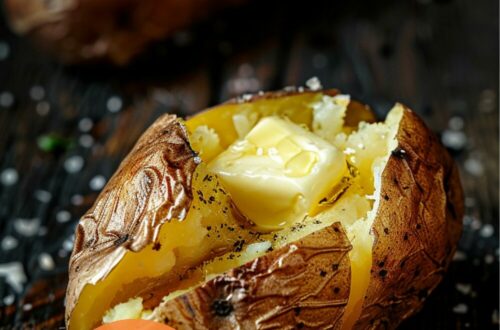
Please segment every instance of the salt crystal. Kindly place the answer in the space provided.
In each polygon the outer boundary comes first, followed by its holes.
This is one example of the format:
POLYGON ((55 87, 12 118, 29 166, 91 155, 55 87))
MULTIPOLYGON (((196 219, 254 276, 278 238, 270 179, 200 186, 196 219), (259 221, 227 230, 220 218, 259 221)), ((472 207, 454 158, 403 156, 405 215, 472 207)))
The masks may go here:
POLYGON ((17 232, 22 235, 28 237, 35 236, 33 235, 37 234, 40 227, 40 219, 38 218, 26 219, 19 218, 15 220, 14 221, 14 227, 17 232))
POLYGON ((83 118, 79 121, 78 126, 79 130, 83 132, 87 132, 91 130, 93 126, 93 121, 89 118, 83 118))
POLYGON ((457 283, 456 286, 457 291, 465 295, 468 295, 471 291, 471 285, 469 284, 457 283))
POLYGON ((251 100, 252 98, 252 94, 244 94, 240 97, 244 100, 243 101, 247 102, 251 100))
POLYGON ((115 113, 121 110, 123 103, 121 98, 117 96, 113 96, 109 98, 107 102, 107 108, 110 112, 115 113))
POLYGON ((43 203, 49 203, 52 198, 52 196, 50 192, 43 190, 36 190, 34 194, 36 199, 43 203))
POLYGON ((349 147, 344 150, 344 154, 349 155, 355 154, 356 152, 355 150, 349 147))
POLYGON ((493 324, 498 325, 500 323, 499 318, 499 311, 496 309, 495 309, 492 314, 492 315, 491 319, 493 324))
POLYGON ((484 262, 487 264, 493 264, 495 260, 494 256, 490 254, 487 254, 484 258, 484 262))
POLYGON ((449 128, 453 130, 459 130, 463 129, 464 125, 464 122, 463 118, 456 116, 455 116, 451 118, 450 119, 448 123, 449 128))
POLYGON ((47 271, 53 270, 55 267, 55 263, 51 255, 47 253, 44 252, 39 255, 38 262, 41 269, 47 271))
POLYGON ((6 168, 0 175, 0 181, 3 185, 7 186, 11 186, 18 182, 18 172, 13 168, 6 168))
POLYGON ((83 157, 76 155, 70 157, 65 160, 64 165, 65 170, 69 173, 76 173, 80 171, 83 167, 84 163, 83 157))
POLYGON ((446 147, 457 150, 463 149, 466 145, 467 141, 467 138, 464 132, 460 131, 450 130, 445 130, 442 135, 442 142, 446 147))
POLYGON ((2 239, 1 246, 2 250, 6 251, 14 249, 18 246, 18 241, 15 237, 8 235, 2 239))
POLYGON ((71 218, 71 213, 65 210, 60 210, 56 215, 56 221, 60 223, 64 223, 69 221, 71 218))
POLYGON ((84 197, 78 194, 71 196, 71 202, 72 204, 77 206, 83 204, 84 199, 82 198, 84 197))
POLYGON ((496 105, 497 105, 495 101, 496 95, 495 91, 491 89, 486 89, 481 93, 478 107, 480 112, 487 113, 493 112, 495 109, 496 105))
POLYGON ((48 228, 46 227, 40 227, 40 229, 38 231, 38 236, 45 236, 48 232, 48 228))
POLYGON ((65 240, 64 241, 62 245, 63 249, 67 251, 71 251, 73 248, 74 243, 72 238, 69 238, 65 240))
POLYGON ((24 304, 22 307, 24 311, 30 311, 32 308, 33 307, 32 304, 27 303, 29 304, 24 304))
POLYGON ((14 97, 11 92, 5 91, 1 93, 0 94, 0 106, 4 107, 5 108, 9 108, 13 105, 14 101, 14 97))
POLYGON ((466 197, 465 200, 465 206, 468 207, 474 207, 476 203, 475 199, 472 197, 466 197))
POLYGON ((104 176, 100 175, 97 175, 91 179, 89 183, 90 188, 93 190, 97 191, 102 189, 106 183, 106 179, 104 176))
POLYGON ((43 87, 38 85, 32 86, 29 92, 31 98, 36 101, 41 101, 45 96, 45 91, 43 87))
POLYGON ((3 299, 3 304, 6 306, 12 305, 13 304, 15 300, 15 296, 12 294, 10 294, 6 296, 3 299))
POLYGON ((306 85, 310 90, 315 91, 323 89, 320 81, 317 77, 312 77, 306 81, 306 85))
POLYGON ((69 252, 63 249, 60 249, 58 252, 58 257, 62 258, 66 258, 69 254, 69 252))
POLYGON ((474 176, 478 177, 482 175, 484 173, 484 169, 483 165, 478 159, 474 158, 469 158, 465 160, 464 165, 465 168, 467 172, 474 176))
POLYGON ((494 234, 494 227, 490 224, 486 224, 481 228, 480 233, 480 235, 485 238, 490 237, 494 234))
POLYGON ((283 88, 283 91, 288 92, 294 92, 298 89, 297 88, 296 86, 287 86, 283 88))
POLYGON ((94 140, 92 136, 88 134, 82 134, 79 139, 79 143, 82 147, 87 148, 89 148, 93 146, 94 140))
POLYGON ((475 230, 479 230, 482 226, 482 222, 480 220, 473 218, 473 219, 471 223, 471 229, 475 230))
POLYGON ((467 256, 464 252, 457 250, 454 255, 453 257, 453 261, 463 261, 467 260, 467 256))
POLYGON ((453 308, 453 312, 457 314, 466 314, 468 310, 468 306, 466 304, 460 303, 462 304, 459 304, 454 307, 453 308))
POLYGON ((464 215, 463 220, 463 224, 467 226, 470 226, 472 224, 473 220, 473 218, 472 217, 468 215, 464 215))
POLYGON ((0 60, 4 60, 7 59, 10 53, 10 46, 5 42, 1 41, 0 44, 0 60))
POLYGON ((46 116, 50 111, 50 104, 46 101, 42 101, 37 103, 36 108, 35 108, 37 113, 41 116, 46 116))
POLYGON ((27 279, 23 269, 22 263, 18 262, 11 262, 4 264, 0 264, 0 276, 6 278, 6 283, 10 285, 14 291, 18 293, 22 293, 23 286, 27 279))

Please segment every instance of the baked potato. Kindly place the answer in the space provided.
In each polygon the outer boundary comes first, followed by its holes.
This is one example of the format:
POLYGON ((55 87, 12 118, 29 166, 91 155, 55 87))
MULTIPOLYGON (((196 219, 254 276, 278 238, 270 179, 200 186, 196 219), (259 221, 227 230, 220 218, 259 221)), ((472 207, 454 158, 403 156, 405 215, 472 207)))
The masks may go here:
POLYGON ((124 64, 144 49, 150 42, 171 36, 180 29, 184 28, 214 12, 226 7, 240 3, 245 0, 86 0, 63 0, 53 1, 31 0, 6 0, 4 6, 11 29, 18 34, 32 37, 38 45, 52 53, 68 63, 73 63, 92 60, 106 60, 119 64, 124 64))
POLYGON ((161 117, 144 133, 78 226, 69 268, 69 282, 66 299, 66 323, 69 329, 91 329, 97 325, 123 319, 143 318, 165 323, 177 329, 342 329, 393 328, 421 308, 425 299, 441 280, 449 264, 461 232, 463 197, 458 171, 448 153, 416 114, 401 104, 396 104, 383 122, 376 122, 371 109, 334 90, 301 90, 245 96, 202 112, 185 121, 169 113, 161 117))

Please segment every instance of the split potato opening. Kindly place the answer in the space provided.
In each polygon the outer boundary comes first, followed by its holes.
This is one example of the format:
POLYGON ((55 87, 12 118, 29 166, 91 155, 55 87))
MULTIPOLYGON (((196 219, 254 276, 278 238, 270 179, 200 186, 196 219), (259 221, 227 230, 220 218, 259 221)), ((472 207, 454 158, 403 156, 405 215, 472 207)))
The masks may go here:
POLYGON ((154 241, 139 251, 127 251, 112 270, 95 283, 85 285, 70 316, 70 329, 91 329, 97 325, 123 319, 138 318, 165 321, 162 311, 172 300, 229 271, 279 249, 289 246, 338 223, 349 239, 350 281, 345 282, 348 298, 341 322, 344 329, 350 329, 359 317, 365 294, 369 285, 374 237, 370 231, 377 211, 380 195, 381 175, 392 151, 398 146, 396 137, 403 112, 402 105, 395 105, 384 122, 375 122, 371 111, 345 95, 338 95, 334 92, 307 92, 277 97, 263 97, 247 102, 228 103, 205 111, 184 122, 191 147, 202 158, 193 173, 191 185, 192 199, 188 212, 163 224, 155 235, 154 241))

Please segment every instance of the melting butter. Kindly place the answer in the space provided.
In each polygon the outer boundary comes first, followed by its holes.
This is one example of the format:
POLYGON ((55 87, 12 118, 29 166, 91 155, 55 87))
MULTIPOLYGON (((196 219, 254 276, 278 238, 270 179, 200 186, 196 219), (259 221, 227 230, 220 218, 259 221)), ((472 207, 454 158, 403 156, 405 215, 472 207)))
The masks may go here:
POLYGON ((261 228, 267 230, 281 229, 307 215, 330 191, 340 181, 347 171, 347 167, 344 154, 327 141, 298 125, 278 117, 272 116, 261 119, 246 136, 235 142, 209 163, 209 170, 217 174, 238 208, 242 213, 261 228))

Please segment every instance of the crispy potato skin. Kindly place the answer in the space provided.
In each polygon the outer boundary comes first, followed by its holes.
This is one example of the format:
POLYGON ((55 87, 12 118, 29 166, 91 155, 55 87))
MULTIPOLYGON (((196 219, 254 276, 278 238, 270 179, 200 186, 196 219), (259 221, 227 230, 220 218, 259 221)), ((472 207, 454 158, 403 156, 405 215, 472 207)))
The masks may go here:
MULTIPOLYGON (((405 109, 397 134, 398 146, 392 153, 382 174, 380 203, 372 228, 375 239, 370 282, 360 317, 355 325, 355 329, 393 329, 404 319, 420 310, 425 299, 441 280, 450 262, 460 235, 463 212, 463 194, 457 169, 448 153, 422 121, 410 109, 405 109)), ((155 320, 167 323, 178 329, 246 329, 293 328, 336 329, 341 327, 341 320, 349 297, 350 277, 350 264, 348 253, 351 247, 340 222, 328 227, 215 278, 189 292, 166 303, 162 303, 153 316, 155 320)), ((126 250, 138 251, 155 239, 142 233, 157 231, 163 223, 188 210, 192 198, 191 177, 197 165, 197 158, 189 146, 187 134, 175 116, 167 115, 160 118, 141 138, 99 197, 95 205, 82 219, 77 229, 75 246, 70 265, 70 281, 67 294, 66 318, 67 322, 84 285, 104 279, 107 273, 119 262, 126 250), (138 203, 130 194, 142 191, 144 171, 154 168, 165 175, 150 185, 147 193, 155 198, 164 199, 166 213, 161 217, 156 214, 150 217, 147 203, 138 203), (131 213, 141 208, 140 216, 120 216, 108 207, 115 204, 131 213), (159 195, 167 181, 176 188, 164 196, 159 195), (179 205, 171 201, 179 193, 185 194, 179 205), (152 223, 149 218, 159 220, 152 223)), ((360 119, 373 120, 370 110, 356 102, 347 116, 354 127, 360 119)), ((252 102, 259 99, 289 96, 297 92, 276 92, 230 102, 252 102)), ((322 92, 334 96, 338 91, 330 90, 322 92)))
POLYGON ((406 108, 397 135, 399 146, 393 151, 382 175, 381 197, 377 215, 372 228, 372 234, 376 236, 373 251, 371 277, 361 315, 355 326, 356 329, 393 329, 405 319, 419 311, 423 305, 424 300, 442 279, 449 265, 460 237, 464 210, 463 195, 458 170, 449 154, 416 114, 406 108))
POLYGON ((192 200, 191 179, 198 162, 195 152, 191 150, 185 129, 174 115, 164 115, 157 120, 142 136, 101 193, 93 206, 82 218, 76 229, 74 246, 69 266, 69 281, 66 296, 66 320, 67 324, 81 292, 86 284, 95 283, 104 278, 124 256, 127 251, 139 251, 155 240, 162 224, 174 218, 179 218, 188 212, 192 200))
POLYGON ((331 226, 307 236, 301 240, 269 253, 247 264, 237 268, 204 284, 196 289, 167 303, 163 303, 154 316, 154 320, 168 324, 179 330, 185 329, 338 329, 349 296, 350 266, 348 252, 352 248, 340 222, 331 226))
POLYGON ((117 64, 124 64, 140 52, 152 41, 167 37, 207 15, 224 7, 240 3, 246 0, 99 0, 64 0, 52 1, 30 0, 5 0, 5 6, 11 28, 18 34, 32 36, 40 46, 55 54, 65 62, 72 63, 93 60, 108 60, 117 64))

